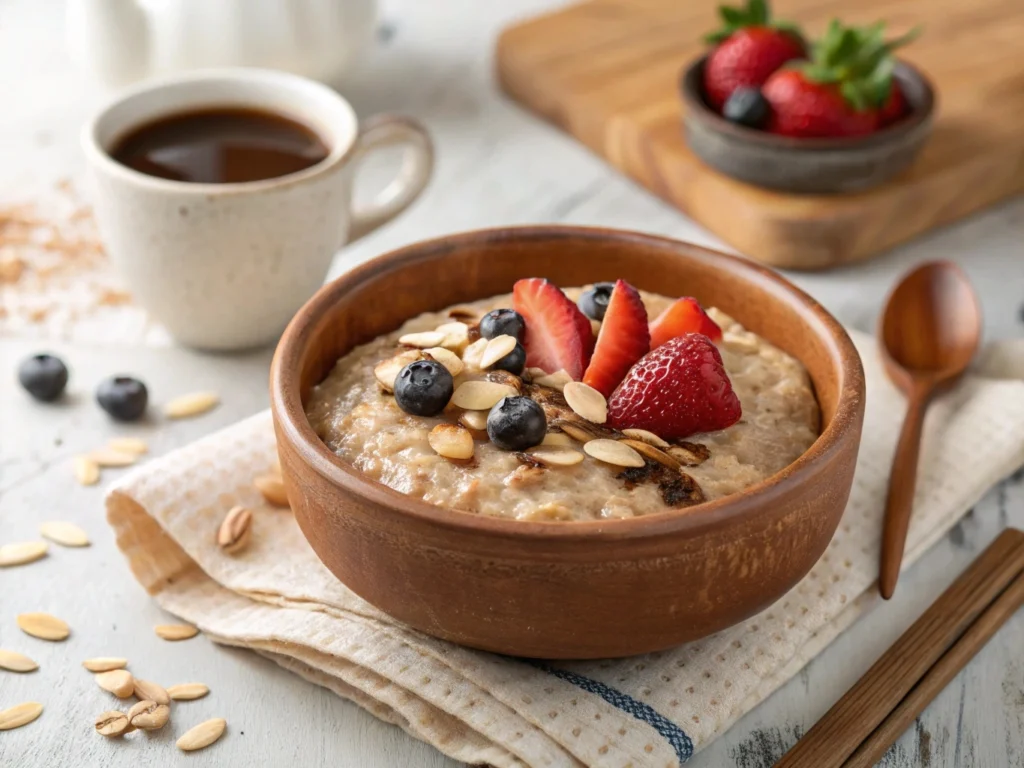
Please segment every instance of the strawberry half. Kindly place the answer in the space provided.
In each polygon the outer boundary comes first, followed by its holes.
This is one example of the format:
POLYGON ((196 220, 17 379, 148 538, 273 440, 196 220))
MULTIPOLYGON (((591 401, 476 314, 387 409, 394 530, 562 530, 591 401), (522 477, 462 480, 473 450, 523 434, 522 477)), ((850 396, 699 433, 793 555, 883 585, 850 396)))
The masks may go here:
POLYGON ((651 349, 655 348, 678 336, 688 333, 700 333, 715 341, 722 338, 722 330, 705 312, 697 300, 691 297, 684 297, 679 299, 663 311, 650 325, 651 349))
POLYGON ((595 341, 590 321, 558 287, 543 278, 531 278, 517 281, 513 289, 513 308, 524 318, 526 327, 523 340, 528 366, 541 368, 550 374, 563 369, 575 380, 581 380, 594 348, 595 341))
POLYGON ((637 290, 621 279, 615 283, 599 333, 592 358, 583 378, 583 382, 599 391, 607 398, 624 378, 630 367, 650 349, 650 336, 645 306, 637 290))
POLYGON ((733 390, 718 349, 710 339, 700 334, 688 334, 673 339, 651 351, 635 364, 608 401, 608 424, 617 429, 638 428, 650 431, 666 439, 683 439, 691 435, 723 429, 737 422, 742 414, 741 405, 733 390))

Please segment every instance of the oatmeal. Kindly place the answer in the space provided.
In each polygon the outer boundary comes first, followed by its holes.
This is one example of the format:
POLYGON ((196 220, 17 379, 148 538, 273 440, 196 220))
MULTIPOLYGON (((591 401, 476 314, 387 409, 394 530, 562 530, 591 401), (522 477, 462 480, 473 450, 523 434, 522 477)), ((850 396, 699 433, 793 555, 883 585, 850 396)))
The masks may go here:
MULTIPOLYGON (((724 429, 664 439, 655 428, 633 429, 604 422, 605 399, 589 385, 567 382, 584 378, 608 389, 606 378, 526 367, 520 376, 508 372, 522 369, 515 325, 495 329, 490 340, 476 337, 476 322, 489 311, 514 306, 508 294, 411 319, 398 330, 351 351, 313 391, 306 407, 310 423, 329 448, 369 477, 410 496, 465 512, 536 521, 571 521, 626 518, 684 507, 740 491, 780 471, 806 451, 818 435, 819 411, 807 372, 798 361, 711 307, 706 314, 722 331, 716 346, 743 415, 724 429), (402 409, 391 390, 404 384, 395 377, 411 363, 423 359, 443 367, 446 390, 429 392, 424 410, 444 407, 438 415, 417 415, 402 409), (488 439, 488 409, 516 405, 515 428, 507 438, 493 428, 488 439), (507 370, 481 370, 481 362, 500 365, 503 359, 507 370), (521 437, 531 448, 516 446, 521 437)), ((634 291, 650 318, 657 318, 677 300, 634 291)), ((527 366, 547 353, 544 338, 530 337, 531 321, 526 321, 527 366)), ((599 340, 594 360, 614 347, 599 340)), ((583 289, 565 289, 565 295, 576 303, 583 289)), ((609 392, 610 413, 614 416, 616 395, 609 392)), ((606 368, 614 370, 619 361, 612 359, 606 368)))

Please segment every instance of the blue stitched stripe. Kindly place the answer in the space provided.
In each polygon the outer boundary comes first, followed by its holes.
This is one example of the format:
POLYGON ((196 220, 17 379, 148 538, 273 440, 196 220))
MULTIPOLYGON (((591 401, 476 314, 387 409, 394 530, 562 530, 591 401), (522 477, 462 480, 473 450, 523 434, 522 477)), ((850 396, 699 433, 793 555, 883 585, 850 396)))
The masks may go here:
POLYGON ((583 690, 597 695, 616 708, 653 727, 671 746, 682 764, 686 762, 693 756, 693 742, 682 729, 648 705, 635 699, 628 695, 593 679, 535 661, 529 660, 532 665, 583 690))

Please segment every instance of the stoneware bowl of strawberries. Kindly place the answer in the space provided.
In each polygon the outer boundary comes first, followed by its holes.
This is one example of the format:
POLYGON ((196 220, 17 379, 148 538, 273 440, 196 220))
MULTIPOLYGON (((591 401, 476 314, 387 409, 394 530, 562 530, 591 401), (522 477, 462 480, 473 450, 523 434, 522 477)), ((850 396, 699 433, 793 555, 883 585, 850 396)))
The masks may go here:
MULTIPOLYGON (((777 274, 750 261, 668 239, 624 231, 556 226, 540 226, 471 232, 413 244, 375 259, 322 288, 297 314, 280 340, 271 370, 270 397, 281 465, 295 519, 321 561, 350 589, 396 619, 426 633, 472 647, 519 656, 545 658, 603 658, 655 651, 712 634, 764 610, 796 584, 825 551, 841 518, 851 488, 864 411, 864 381, 860 358, 845 331, 819 304, 777 274), (565 314, 544 311, 545 302, 566 301, 558 288, 606 282, 635 294, 634 288, 677 297, 678 306, 717 306, 748 328, 801 360, 811 376, 821 411, 820 435, 808 450, 785 470, 739 493, 686 508, 618 520, 539 522, 478 515, 437 506, 388 488, 343 461, 318 438, 303 409, 313 389, 343 355, 421 313, 512 291, 514 300, 551 321, 565 314)), ((655 348, 638 362, 674 353, 678 341, 714 345, 701 323, 703 311, 687 312, 693 330, 655 348)), ((541 348, 555 347, 575 357, 582 346, 571 341, 592 331, 588 322, 573 336, 563 322, 541 348)), ((635 356, 667 334, 662 316, 637 329, 635 356)), ((606 322, 578 368, 589 372, 607 333, 619 334, 626 325, 606 322)), ((672 414, 679 418, 694 401, 687 397, 672 414)), ((678 364, 694 364, 682 345, 678 364)), ((673 334, 685 318, 674 318, 673 334)))
POLYGON ((747 7, 720 7, 723 27, 705 38, 712 48, 684 71, 681 83, 686 138, 693 152, 707 164, 734 178, 763 187, 798 193, 832 193, 864 190, 888 180, 910 166, 931 132, 935 93, 925 76, 911 65, 895 58, 892 51, 914 39, 917 29, 901 37, 886 40, 883 22, 858 28, 834 20, 819 39, 811 40, 794 24, 772 19, 765 0, 749 0, 747 7))

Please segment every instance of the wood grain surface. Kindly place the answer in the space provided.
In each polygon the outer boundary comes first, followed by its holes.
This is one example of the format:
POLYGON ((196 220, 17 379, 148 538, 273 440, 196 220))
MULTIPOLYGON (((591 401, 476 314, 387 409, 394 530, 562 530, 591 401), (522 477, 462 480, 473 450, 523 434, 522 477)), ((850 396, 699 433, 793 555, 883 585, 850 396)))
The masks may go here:
POLYGON ((842 196, 788 195, 759 189, 725 177, 699 162, 687 148, 682 132, 678 80, 683 67, 702 52, 701 34, 716 27, 715 2, 680 2, 676 0, 592 0, 510 28, 498 39, 497 64, 501 84, 511 96, 555 123, 643 185, 676 206, 745 254, 772 265, 813 270, 869 258, 903 241, 1024 191, 1024 134, 1018 128, 1024 117, 1024 47, 1019 42, 1024 29, 1024 4, 1016 0, 866 0, 857 4, 814 0, 777 0, 775 16, 800 22, 811 35, 819 34, 833 15, 855 24, 887 19, 894 35, 923 22, 924 34, 900 54, 931 77, 938 90, 938 114, 933 135, 911 170, 884 185, 866 192, 842 196))

